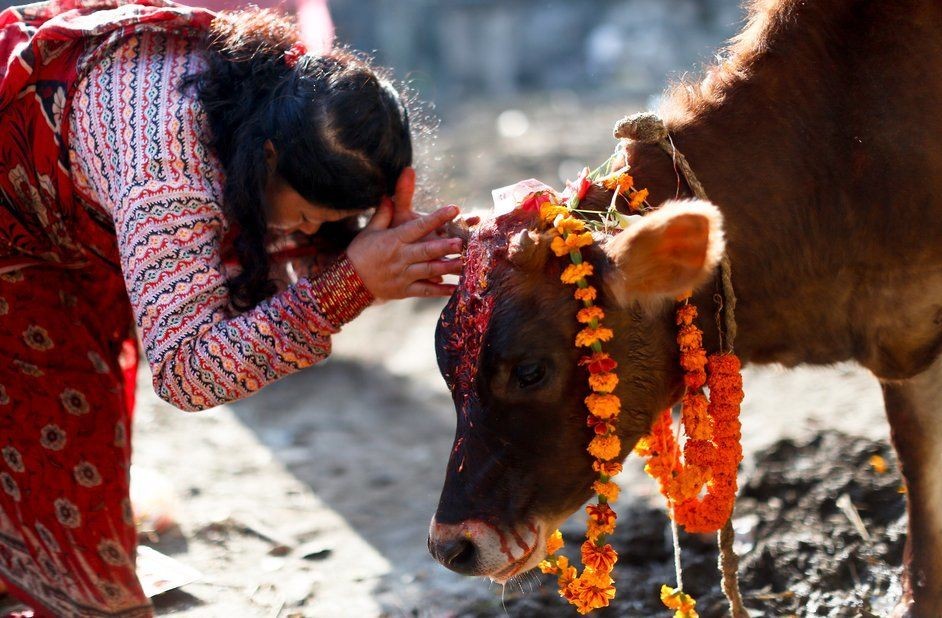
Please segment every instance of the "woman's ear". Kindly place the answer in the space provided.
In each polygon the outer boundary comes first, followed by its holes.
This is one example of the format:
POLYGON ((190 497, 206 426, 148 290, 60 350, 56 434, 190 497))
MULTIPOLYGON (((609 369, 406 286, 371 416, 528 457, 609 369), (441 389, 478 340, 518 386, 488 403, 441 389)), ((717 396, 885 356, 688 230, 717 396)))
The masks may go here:
POLYGON ((623 304, 640 297, 649 299, 672 298, 695 289, 709 278, 721 260, 725 249, 722 227, 722 215, 713 204, 700 200, 670 200, 613 238, 605 247, 605 251, 614 266, 606 276, 606 285, 617 300, 623 304))
POLYGON ((269 176, 276 171, 278 158, 277 151, 274 145, 270 139, 269 139, 264 142, 264 148, 266 165, 268 170, 269 176))

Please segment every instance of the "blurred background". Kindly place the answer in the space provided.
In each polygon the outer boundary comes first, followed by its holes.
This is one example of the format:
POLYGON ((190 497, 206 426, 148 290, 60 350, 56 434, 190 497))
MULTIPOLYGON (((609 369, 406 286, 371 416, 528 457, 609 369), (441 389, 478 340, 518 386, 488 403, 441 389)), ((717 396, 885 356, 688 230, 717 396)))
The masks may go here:
MULTIPOLYGON (((292 376, 235 405, 189 416, 166 406, 154 396, 146 369, 141 372, 135 435, 135 469, 164 476, 166 488, 154 510, 169 510, 180 525, 170 532, 144 534, 145 541, 202 572, 200 581, 155 599, 159 615, 200 616, 432 616, 573 615, 556 597, 553 584, 540 575, 505 589, 448 572, 427 556, 426 529, 436 506, 454 430, 454 409, 434 359, 433 331, 443 300, 409 300, 372 307, 334 339, 334 354, 321 365, 292 376)), ((557 187, 585 166, 605 160, 614 147, 611 128, 624 115, 657 105, 658 94, 670 83, 710 62, 725 40, 741 27, 745 13, 737 0, 311 0, 294 7, 310 42, 330 38, 371 54, 413 92, 422 185, 420 209, 451 201, 471 212, 489 209, 491 190, 532 176, 557 187)), ((877 382, 856 367, 840 366, 826 369, 752 369, 747 372, 744 426, 747 471, 759 455, 779 438, 808 439, 831 427, 885 443, 887 434, 877 382)), ((654 484, 632 457, 626 467, 619 510, 640 502, 660 505, 654 484)), ((570 538, 578 537, 582 523, 573 519, 567 527, 570 538)), ((646 615, 624 608, 608 615, 646 615)), ((630 597, 633 582, 619 582, 630 597)), ((212 8, 234 7, 220 0, 212 8)))

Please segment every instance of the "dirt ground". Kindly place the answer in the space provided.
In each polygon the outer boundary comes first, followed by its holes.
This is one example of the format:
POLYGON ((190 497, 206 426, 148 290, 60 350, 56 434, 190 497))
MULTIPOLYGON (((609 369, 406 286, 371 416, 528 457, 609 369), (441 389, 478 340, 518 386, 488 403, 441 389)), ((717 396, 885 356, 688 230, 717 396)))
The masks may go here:
MULTIPOLYGON (((427 525, 436 505, 454 429, 454 410, 434 360, 433 330, 443 302, 415 300, 373 307, 335 338, 333 356, 319 366, 282 380, 244 402, 197 414, 178 412, 157 400, 143 371, 134 439, 136 468, 160 472, 172 485, 179 531, 154 539, 154 546, 202 572, 202 580, 156 598, 158 615, 182 617, 573 616, 544 576, 527 577, 505 588, 454 574, 437 565, 426 551, 427 525)), ((877 383, 861 369, 844 365, 823 369, 750 368, 746 373, 744 487, 736 516, 746 602, 756 616, 883 616, 898 592, 897 574, 904 534, 903 505, 877 383), (876 474, 868 459, 879 452, 891 465, 885 474, 876 474), (863 533, 846 513, 860 513, 863 533)), ((618 117, 645 105, 645 100, 580 101, 571 95, 527 101, 524 133, 503 138, 494 126, 501 108, 482 106, 460 110, 448 117, 426 156, 427 176, 436 179, 430 192, 469 208, 487 208, 491 189, 533 176, 558 185, 558 174, 573 175, 583 163, 603 160, 612 147, 611 126, 618 117)), ((618 579, 619 596, 610 616, 667 616, 655 598, 661 583, 673 583, 665 516, 653 481, 643 475, 639 459, 630 458, 621 482, 618 579)), ((687 588, 699 597, 703 616, 722 615, 711 540, 683 538, 687 588)), ((567 523, 568 539, 578 538, 582 523, 580 517, 567 523)))

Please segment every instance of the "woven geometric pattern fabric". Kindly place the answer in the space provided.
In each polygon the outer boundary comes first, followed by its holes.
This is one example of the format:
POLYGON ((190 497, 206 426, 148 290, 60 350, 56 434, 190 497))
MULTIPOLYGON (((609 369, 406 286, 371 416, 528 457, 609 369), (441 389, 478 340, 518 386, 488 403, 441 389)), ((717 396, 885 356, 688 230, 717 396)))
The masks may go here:
MULTIPOLYGON (((92 194, 113 217, 122 269, 145 351, 153 371, 155 390, 163 399, 184 410, 198 410, 240 399, 273 381, 325 358, 330 353, 330 336, 369 303, 368 295, 358 296, 358 305, 326 316, 318 310, 316 283, 306 277, 240 316, 231 309, 221 256, 227 226, 220 206, 224 171, 208 146, 208 124, 193 90, 180 90, 183 77, 204 67, 198 41, 156 33, 144 33, 127 39, 89 72, 76 91, 72 114, 71 158, 77 191, 92 194)), ((363 285, 350 268, 355 285, 363 285)))

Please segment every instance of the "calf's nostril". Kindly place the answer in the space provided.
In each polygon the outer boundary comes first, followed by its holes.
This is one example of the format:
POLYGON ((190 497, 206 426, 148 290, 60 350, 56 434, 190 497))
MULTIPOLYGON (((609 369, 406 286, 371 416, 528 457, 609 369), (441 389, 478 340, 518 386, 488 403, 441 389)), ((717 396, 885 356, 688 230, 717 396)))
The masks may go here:
POLYGON ((445 566, 459 573, 469 573, 473 568, 476 561, 476 551, 474 543, 470 540, 465 538, 459 538, 447 542, 441 545, 439 549, 439 558, 445 566))

